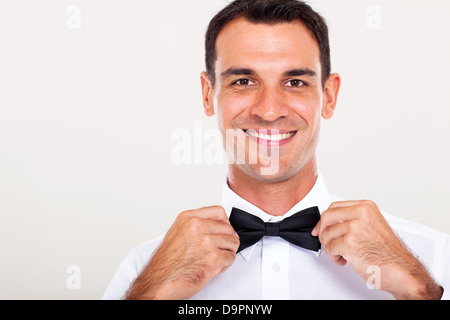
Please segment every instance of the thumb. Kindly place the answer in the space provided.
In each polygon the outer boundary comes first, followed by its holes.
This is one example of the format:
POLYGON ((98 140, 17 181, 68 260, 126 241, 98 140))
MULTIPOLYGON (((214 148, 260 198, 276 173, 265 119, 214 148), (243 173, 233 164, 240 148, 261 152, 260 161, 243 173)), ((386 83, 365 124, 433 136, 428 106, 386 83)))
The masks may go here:
POLYGON ((319 236, 319 233, 321 221, 320 220, 311 232, 311 235, 315 237, 319 236))

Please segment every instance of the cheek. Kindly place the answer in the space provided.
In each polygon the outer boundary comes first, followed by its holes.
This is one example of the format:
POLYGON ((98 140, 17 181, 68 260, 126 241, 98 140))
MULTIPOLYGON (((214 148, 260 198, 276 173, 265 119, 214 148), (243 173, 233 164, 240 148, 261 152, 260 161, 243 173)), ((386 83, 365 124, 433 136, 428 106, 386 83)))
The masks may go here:
POLYGON ((321 113, 321 98, 317 97, 304 97, 300 99, 294 99, 290 104, 293 111, 305 121, 309 128, 313 128, 318 121, 320 121, 321 113))
POLYGON ((239 119, 241 119, 251 103, 251 99, 248 97, 238 96, 230 94, 225 94, 221 96, 218 96, 215 102, 217 107, 217 114, 219 123, 223 130, 223 131, 230 128, 234 128, 238 127, 239 119))

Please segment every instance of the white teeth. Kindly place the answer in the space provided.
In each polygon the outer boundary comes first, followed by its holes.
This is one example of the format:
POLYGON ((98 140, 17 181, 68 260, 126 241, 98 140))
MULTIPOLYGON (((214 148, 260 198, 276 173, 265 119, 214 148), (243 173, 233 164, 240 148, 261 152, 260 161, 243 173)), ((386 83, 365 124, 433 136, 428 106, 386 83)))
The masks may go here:
POLYGON ((287 133, 271 135, 266 134, 262 133, 258 133, 257 131, 253 130, 247 130, 246 133, 254 137, 261 139, 273 141, 280 141, 291 137, 296 133, 287 133))

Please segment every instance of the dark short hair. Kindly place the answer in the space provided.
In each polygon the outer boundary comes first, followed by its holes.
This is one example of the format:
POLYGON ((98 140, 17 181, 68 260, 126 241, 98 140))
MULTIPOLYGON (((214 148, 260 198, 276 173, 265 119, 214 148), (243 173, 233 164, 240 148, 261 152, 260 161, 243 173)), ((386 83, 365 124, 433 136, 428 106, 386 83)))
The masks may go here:
POLYGON ((207 30, 205 42, 205 53, 206 71, 214 86, 215 80, 216 44, 217 38, 222 29, 229 23, 235 19, 243 17, 252 23, 259 24, 259 23, 273 25, 273 24, 298 21, 303 23, 316 39, 320 50, 320 54, 322 74, 322 84, 323 87, 331 72, 330 50, 328 32, 328 28, 324 18, 312 9, 309 5, 302 1, 296 0, 235 0, 228 5, 213 17, 207 30))

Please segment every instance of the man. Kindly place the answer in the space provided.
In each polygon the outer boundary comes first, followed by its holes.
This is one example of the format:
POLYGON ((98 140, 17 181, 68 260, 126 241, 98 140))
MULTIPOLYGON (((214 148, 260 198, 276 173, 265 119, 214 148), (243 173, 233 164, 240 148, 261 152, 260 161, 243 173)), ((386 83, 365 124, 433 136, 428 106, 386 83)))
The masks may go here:
POLYGON ((207 116, 216 116, 231 160, 221 205, 182 212, 164 237, 145 243, 132 251, 121 265, 104 295, 105 299, 388 299, 440 299, 446 296, 450 278, 448 259, 450 246, 448 235, 417 224, 382 213, 373 201, 346 201, 328 193, 316 165, 316 154, 321 118, 330 119, 335 110, 341 80, 338 74, 331 73, 327 25, 322 18, 303 2, 294 0, 236 0, 216 15, 211 22, 206 35, 206 72, 201 74, 204 111, 207 116), (300 223, 313 220, 287 241, 282 229, 295 218, 300 223), (263 229, 245 233, 252 223, 263 229), (321 213, 314 222, 314 207, 321 213), (240 152, 244 161, 237 159, 240 152))

